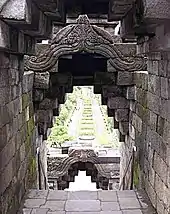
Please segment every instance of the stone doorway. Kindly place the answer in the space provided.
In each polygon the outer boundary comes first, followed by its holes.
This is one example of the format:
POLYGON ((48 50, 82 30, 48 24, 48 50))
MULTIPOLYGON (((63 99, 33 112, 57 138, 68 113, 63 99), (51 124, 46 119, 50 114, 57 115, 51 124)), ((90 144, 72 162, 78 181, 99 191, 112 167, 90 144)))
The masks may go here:
MULTIPOLYGON (((79 161, 71 165, 65 175, 60 178, 59 177, 58 185, 58 189, 63 189, 65 185, 63 186, 64 183, 66 184, 67 183, 68 187, 65 188, 69 189, 68 181, 69 182, 75 182, 75 178, 78 177, 80 171, 81 172, 85 172, 85 175, 91 177, 91 182, 96 183, 96 189, 99 189, 98 172, 94 164, 90 162, 83 162, 79 161), (63 181, 67 181, 65 182, 63 181)), ((83 186, 83 183, 82 184, 83 186)))
MULTIPOLYGON (((34 90, 33 95, 36 120, 36 124, 38 128, 38 134, 42 136, 43 140, 47 140, 49 134, 49 130, 53 125, 53 116, 58 116, 60 111, 60 104, 64 104, 66 93, 71 93, 75 85, 94 85, 94 93, 102 95, 102 104, 107 105, 108 116, 114 118, 114 127, 120 130, 120 141, 123 142, 130 140, 129 136, 131 124, 130 116, 131 108, 136 98, 136 78, 135 78, 138 72, 146 69, 145 58, 136 55, 136 44, 116 44, 108 32, 94 25, 91 25, 87 15, 80 15, 76 24, 66 26, 58 32, 47 47, 39 47, 41 50, 39 54, 35 57, 26 57, 25 66, 25 71, 34 71, 34 90), (87 66, 90 62, 93 66, 91 67, 87 66)), ((127 161, 122 162, 122 178, 126 169, 127 161)), ((126 181, 130 181, 131 174, 130 172, 126 181)), ((133 145, 131 144, 130 152, 132 149, 133 145)))
POLYGON ((79 149, 72 149, 68 156, 63 158, 55 157, 48 158, 48 175, 49 181, 55 183, 55 188, 52 189, 56 189, 62 190, 70 188, 69 187, 69 182, 74 182, 75 180, 75 176, 78 176, 78 172, 81 171, 86 171, 86 175, 91 177, 91 181, 96 183, 96 188, 106 190, 111 189, 113 188, 108 185, 115 182, 115 181, 119 180, 119 174, 120 168, 119 163, 120 165, 120 159, 117 159, 113 157, 111 161, 111 159, 103 158, 97 156, 92 148, 90 149, 81 148, 79 149))

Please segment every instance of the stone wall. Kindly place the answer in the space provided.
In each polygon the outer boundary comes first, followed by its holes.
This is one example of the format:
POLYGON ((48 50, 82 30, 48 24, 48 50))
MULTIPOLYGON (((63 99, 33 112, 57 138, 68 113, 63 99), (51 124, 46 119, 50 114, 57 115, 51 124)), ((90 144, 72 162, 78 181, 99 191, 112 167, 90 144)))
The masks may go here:
POLYGON ((170 73, 169 62, 170 58, 169 58, 168 54, 162 54, 159 53, 155 54, 149 54, 148 67, 148 89, 145 96, 147 101, 146 106, 143 110, 146 110, 146 116, 145 123, 141 132, 146 133, 145 138, 143 138, 143 157, 142 164, 143 162, 142 171, 142 175, 144 182, 146 191, 147 191, 152 203, 159 213, 169 213, 170 211, 170 151, 170 144, 169 140, 170 134, 170 107, 169 80, 170 73))
POLYGON ((36 136, 35 131, 34 116, 34 112, 32 98, 33 76, 34 78, 33 72, 29 72, 23 73, 23 60, 22 56, 1 52, 0 55, 0 185, 0 213, 7 214, 14 214, 19 205, 24 194, 32 185, 36 179, 36 164, 34 144, 36 136))
MULTIPOLYGON (((170 135, 170 99, 169 82, 170 70, 169 66, 170 60, 168 53, 153 53, 148 55, 148 73, 138 74, 136 76, 136 102, 131 102, 130 109, 130 120, 129 135, 123 145, 123 161, 125 166, 127 166, 132 150, 132 144, 137 147, 136 157, 134 167, 134 183, 136 187, 144 187, 153 205, 159 214, 165 214, 169 213, 170 209, 170 141, 169 143, 170 135)), ((130 188, 131 170, 128 170, 126 178, 126 188, 130 188)))

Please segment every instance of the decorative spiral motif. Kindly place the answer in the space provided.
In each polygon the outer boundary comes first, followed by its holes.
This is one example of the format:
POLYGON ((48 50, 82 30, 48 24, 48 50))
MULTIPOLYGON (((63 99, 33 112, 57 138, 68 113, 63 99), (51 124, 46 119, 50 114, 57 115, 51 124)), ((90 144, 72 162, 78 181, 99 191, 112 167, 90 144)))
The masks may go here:
POLYGON ((113 43, 113 38, 109 33, 94 25, 91 25, 87 15, 80 15, 77 20, 77 24, 67 26, 59 31, 55 37, 52 41, 48 49, 44 53, 37 56, 32 57, 28 57, 25 61, 25 70, 30 70, 40 72, 49 71, 56 65, 58 60, 61 55, 71 54, 84 51, 84 52, 100 54, 110 59, 110 65, 114 67, 117 70, 131 70, 129 71, 138 70, 143 70, 146 68, 146 64, 144 60, 136 60, 134 57, 130 58, 124 57, 123 53, 119 50, 116 47, 113 43))

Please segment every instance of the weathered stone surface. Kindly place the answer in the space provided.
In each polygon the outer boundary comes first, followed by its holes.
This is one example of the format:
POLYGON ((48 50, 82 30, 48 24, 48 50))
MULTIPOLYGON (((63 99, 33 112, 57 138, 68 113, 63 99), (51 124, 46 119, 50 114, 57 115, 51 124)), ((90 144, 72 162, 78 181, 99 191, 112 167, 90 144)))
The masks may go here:
POLYGON ((46 199, 48 194, 48 191, 46 190, 42 190, 32 189, 34 190, 30 190, 28 196, 26 197, 30 198, 35 199, 33 198, 40 199, 46 199))
POLYGON ((49 192, 47 200, 58 200, 61 201, 59 200, 63 201, 68 199, 68 192, 62 191, 56 190, 58 191, 53 190, 55 191, 51 191, 49 192))
POLYGON ((137 101, 142 105, 145 107, 147 106, 147 91, 144 90, 140 88, 137 88, 136 98, 136 102, 137 101))
POLYGON ((122 190, 124 191, 120 191, 116 192, 118 193, 118 198, 136 198, 136 193, 134 191, 130 190, 122 190))
POLYGON ((117 199, 117 196, 116 191, 108 191, 110 192, 106 191, 100 191, 99 190, 98 195, 99 200, 104 201, 115 201, 116 203, 117 199))
POLYGON ((44 72, 40 73, 36 72, 35 74, 34 81, 34 88, 41 89, 48 89, 49 87, 50 76, 49 72, 44 72))
POLYGON ((27 199, 24 204, 25 207, 28 208, 38 208, 44 204, 45 203, 45 199, 27 199))
POLYGON ((51 211, 63 211, 65 206, 65 201, 60 200, 60 201, 55 200, 57 201, 50 200, 48 201, 47 201, 42 204, 45 204, 40 207, 42 208, 46 208, 50 210, 51 211))
POLYGON ((120 198, 120 208, 123 209, 133 208, 136 209, 140 209, 140 205, 138 200, 134 198, 133 200, 133 202, 131 198, 120 198))
POLYGON ((109 97, 108 100, 108 104, 107 104, 110 109, 126 108, 129 108, 129 104, 130 105, 128 100, 126 98, 122 97, 109 97))
POLYGON ((157 174, 158 174, 165 184, 167 183, 167 173, 166 173, 168 169, 168 167, 166 163, 161 159, 159 155, 157 155, 156 151, 154 155, 153 167, 157 174))
POLYGON ((119 204, 116 202, 108 202, 104 201, 102 202, 101 203, 101 207, 102 211, 116 211, 120 210, 119 204))
POLYGON ((115 111, 114 110, 107 107, 107 111, 108 117, 114 117, 115 113, 115 111))
POLYGON ((119 130, 122 135, 125 135, 129 133, 129 122, 119 122, 119 130))
POLYGON ((152 130, 156 131, 157 121, 157 116, 154 112, 150 111, 148 111, 147 114, 147 118, 148 124, 152 130))
POLYGON ((27 23, 31 21, 30 19, 29 8, 27 7, 31 6, 27 4, 26 0, 22 1, 6 1, 2 3, 1 7, 2 9, 1 14, 3 18, 10 19, 15 19, 20 21, 25 22, 27 23))
POLYGON ((161 77, 161 97, 166 98, 164 99, 168 99, 168 79, 163 77, 161 77))
POLYGON ((44 95, 44 90, 42 89, 34 89, 33 94, 33 101, 35 102, 39 102, 43 101, 44 97, 45 93, 44 95))
POLYGON ((162 142, 163 139, 162 138, 158 133, 152 130, 150 130, 149 126, 147 130, 147 134, 146 138, 147 142, 150 142, 151 143, 151 147, 158 152, 159 152, 160 146, 162 142))
POLYGON ((137 210, 123 210, 123 214, 142 214, 142 211, 139 209, 135 209, 137 210))
POLYGON ((159 96, 160 96, 160 89, 161 91, 160 84, 160 78, 158 76, 154 75, 149 75, 148 82, 148 91, 150 91, 150 92, 159 96))
POLYGON ((123 121, 128 121, 129 119, 129 109, 117 109, 115 112, 115 117, 116 121, 120 122, 123 121))
MULTIPOLYGON (((125 39, 129 40, 133 40, 131 41, 135 40, 135 30, 133 26, 134 26, 133 14, 133 10, 131 10, 122 18, 121 22, 121 26, 120 33, 121 37, 124 41, 125 39)), ((135 53, 136 52, 136 48, 134 48, 135 53)))
POLYGON ((22 90, 23 88, 23 93, 29 93, 27 92, 32 91, 33 87, 34 76, 34 72, 30 71, 26 72, 24 72, 23 79, 23 86, 22 90))
POLYGON ((40 103, 39 104, 39 110, 50 110, 55 108, 58 107, 58 100, 56 99, 52 99, 54 100, 46 98, 40 103))
POLYGON ((160 97, 158 97, 158 96, 153 94, 149 92, 147 94, 148 105, 147 103, 149 109, 154 112, 154 113, 159 114, 160 110, 160 97))
MULTIPOLYGON (((58 107, 56 103, 51 104, 42 102, 46 94, 44 90, 48 89, 49 85, 49 70, 53 72, 57 61, 61 55, 74 53, 71 47, 79 47, 74 52, 84 51, 93 54, 100 54, 108 58, 108 71, 113 72, 107 75, 103 73, 99 79, 98 84, 98 92, 101 92, 101 85, 107 84, 110 88, 102 91, 105 103, 108 97, 107 105, 111 109, 116 110, 120 108, 131 109, 129 128, 129 136, 124 137, 125 132, 122 130, 121 136, 125 142, 123 156, 127 160, 123 162, 126 167, 133 145, 130 141, 134 141, 137 148, 137 159, 135 163, 135 170, 137 177, 134 184, 138 186, 141 181, 145 184, 145 188, 153 204, 160 213, 168 210, 169 202, 169 169, 170 165, 169 154, 169 127, 170 115, 169 100, 170 94, 169 85, 169 58, 168 54, 169 48, 169 24, 164 21, 169 19, 169 2, 165 0, 157 1, 151 1, 149 0, 143 1, 143 11, 137 1, 131 13, 135 12, 131 18, 137 18, 136 23, 135 30, 141 30, 142 34, 138 40, 138 44, 146 51, 165 51, 168 53, 149 53, 148 62, 148 72, 137 72, 145 68, 144 59, 135 56, 135 44, 113 44, 113 37, 109 34, 95 26, 90 25, 88 18, 86 16, 82 16, 78 19, 78 23, 63 29, 61 34, 54 38, 47 52, 41 57, 31 57, 31 63, 25 66, 27 70, 24 74, 23 65, 23 54, 27 52, 32 53, 35 42, 34 37, 38 37, 42 38, 49 33, 51 22, 46 16, 59 16, 61 9, 56 10, 57 6, 50 1, 44 2, 37 0, 36 3, 38 7, 35 8, 34 2, 10 0, 4 0, 0 2, 0 12, 1 16, 0 27, 0 42, 1 52, 6 51, 5 55, 1 53, 0 62, 0 159, 0 170, 2 201, 3 199, 2 213, 14 213, 24 194, 28 187, 34 184, 36 163, 35 156, 35 142, 40 141, 37 145, 41 145, 42 140, 47 138, 48 134, 48 127, 52 127, 52 110, 58 107), (32 70, 36 70, 35 77, 34 90, 34 103, 35 111, 39 106, 41 110, 51 108, 50 115, 44 113, 39 116, 40 120, 39 125, 39 134, 43 134, 43 139, 39 136, 35 138, 34 110, 32 100, 32 94, 33 74, 32 70), (134 77, 135 88, 128 87, 125 94, 125 87, 112 86, 115 82, 117 71, 120 85, 128 85, 132 83, 129 73, 131 71, 137 71, 134 77), (42 77, 39 72, 48 72, 47 78, 42 77), (147 26, 139 26, 142 19, 147 26), (155 34, 150 35, 150 23, 152 23, 152 32, 155 34), (124 97, 133 100, 133 104, 128 101, 124 97), (27 69, 32 66, 33 69, 27 69), (14 52, 11 56, 10 52, 14 52), (112 87, 113 91, 109 91, 112 87), (13 204, 9 204, 12 200, 13 204)), ((131 7, 131 1, 125 1, 112 1, 110 7, 112 18, 123 18, 131 7)), ((58 90, 54 87, 50 88, 55 99, 57 94, 60 103, 64 102, 65 93, 72 90, 66 87, 58 90)), ((134 210, 131 212, 140 213, 140 210, 132 203, 134 210)), ((67 81, 60 79, 58 83, 66 84, 67 81)), ((124 121, 119 125, 127 126, 128 121, 124 121)), ((131 174, 129 169, 125 181, 128 183, 128 176, 131 174)), ((46 212, 47 207, 42 210, 37 209, 37 212, 46 212)), ((57 206, 49 202, 49 206, 57 206)), ((128 213, 126 206, 124 212, 128 213)), ((114 124, 118 128, 118 122, 114 124)), ((90 78, 93 80, 93 74, 90 78)), ((128 184, 124 186, 129 188, 128 184)), ((32 212, 36 212, 35 208, 32 212)))
POLYGON ((9 30, 9 26, 2 21, 0 21, 0 30, 1 34, 0 41, 0 47, 5 48, 9 48, 10 46, 10 41, 9 30))
POLYGON ((121 87, 119 87, 115 85, 116 86, 103 86, 102 88, 102 92, 103 96, 109 98, 107 97, 112 97, 123 96, 123 88, 121 87))
POLYGON ((137 91, 136 86, 131 86, 133 87, 127 87, 126 98, 129 100, 136 100, 137 98, 137 91))
POLYGON ((124 71, 124 72, 119 71, 117 75, 117 85, 133 85, 134 84, 134 80, 133 73, 132 72, 128 72, 124 71))
POLYGON ((92 192, 88 191, 90 192, 84 191, 78 191, 74 192, 69 192, 68 199, 69 200, 96 200, 98 199, 98 195, 96 191, 92 192))
POLYGON ((164 0, 158 1, 159 0, 154 1, 148 0, 147 1, 143 1, 144 7, 144 12, 143 16, 146 20, 163 19, 169 19, 170 14, 169 11, 170 7, 170 3, 164 0))
POLYGON ((50 79, 52 84, 57 84, 59 86, 67 86, 72 85, 72 74, 70 73, 63 73, 65 74, 59 73, 51 73, 51 79, 50 79))
POLYGON ((37 122, 44 123, 50 123, 51 119, 52 121, 53 114, 52 110, 38 110, 37 115, 37 122))
POLYGON ((91 212, 91 211, 95 212, 99 212, 100 210, 100 201, 98 200, 78 200, 80 201, 76 200, 69 200, 71 201, 67 201, 66 204, 65 210, 67 211, 78 212, 83 212, 81 211, 87 212, 91 212))
POLYGON ((137 131, 141 132, 142 130, 142 120, 137 114, 133 113, 132 114, 131 122, 133 126, 134 126, 137 131))
POLYGON ((129 1, 124 2, 126 1, 121 2, 123 1, 111 1, 109 7, 109 19, 110 21, 117 20, 121 20, 127 12, 128 11, 129 11, 132 6, 132 0, 127 0, 129 1))
MULTIPOLYGON (((85 213, 92 214, 98 213, 101 214, 121 214, 124 212, 129 214, 130 211, 135 214, 141 210, 147 214, 152 213, 148 211, 148 205, 148 200, 145 205, 142 202, 143 197, 140 196, 140 198, 138 201, 139 194, 133 191, 103 191, 99 190, 97 191, 76 191, 72 192, 58 191, 49 191, 49 194, 53 196, 49 202, 47 198, 46 203, 39 208, 33 208, 32 210, 33 214, 36 210, 38 214, 42 212, 42 214, 46 213, 49 214, 72 214, 76 213, 87 214, 85 213), (58 193, 63 197, 64 195, 65 200, 61 201, 58 195, 58 193), (71 197, 65 198, 65 194, 70 194, 71 197), (91 200, 88 199, 88 193, 90 196, 91 200), (140 199, 141 204, 142 205, 138 204, 140 199), (122 205, 122 210, 121 208, 122 205)), ((24 211, 29 213, 30 209, 25 209, 24 207, 24 211)), ((33 205, 34 207, 34 202, 33 205)))
POLYGON ((99 72, 95 73, 94 80, 96 85, 114 85, 116 81, 115 73, 114 73, 99 72))
POLYGON ((170 107, 169 103, 170 105, 170 100, 165 99, 161 98, 160 101, 160 116, 168 120, 169 121, 170 121, 169 114, 170 110, 169 105, 170 107))

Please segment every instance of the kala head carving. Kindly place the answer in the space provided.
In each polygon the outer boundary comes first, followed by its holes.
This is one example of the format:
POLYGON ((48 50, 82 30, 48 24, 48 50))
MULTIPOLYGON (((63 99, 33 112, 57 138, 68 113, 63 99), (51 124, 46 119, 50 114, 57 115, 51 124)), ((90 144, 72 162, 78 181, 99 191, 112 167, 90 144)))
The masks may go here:
POLYGON ((63 28, 58 34, 52 41, 52 44, 60 44, 65 45, 63 44, 71 45, 74 47, 80 48, 79 49, 79 51, 86 51, 86 46, 91 45, 93 46, 101 44, 106 44, 113 43, 111 35, 103 36, 107 33, 106 32, 96 26, 92 26, 87 16, 88 15, 80 15, 78 19, 77 20, 77 24, 75 25, 69 25, 71 26, 67 29, 68 28, 63 28), (97 31, 96 33, 96 29, 97 27, 97 31), (100 31, 100 35, 99 33, 100 31))
POLYGON ((79 160, 79 161, 86 162, 91 158, 97 157, 94 151, 95 150, 89 149, 74 149, 70 151, 68 155, 70 156, 68 157, 72 157, 80 159, 79 160))
POLYGON ((129 71, 138 70, 143 70, 145 65, 145 61, 136 60, 133 56, 128 59, 124 55, 122 51, 117 49, 113 42, 114 42, 112 36, 106 31, 94 25, 91 25, 87 15, 80 15, 78 19, 76 24, 72 24, 65 27, 60 30, 52 41, 47 50, 35 57, 28 57, 25 61, 25 70, 29 70, 37 72, 41 72, 50 71, 55 67, 60 56, 70 54, 81 52, 85 52, 93 54, 94 53, 99 54, 109 59, 111 65, 117 70, 131 70, 129 71))

